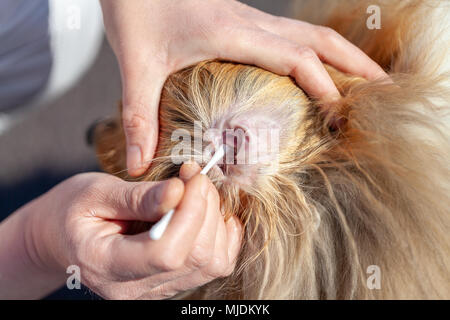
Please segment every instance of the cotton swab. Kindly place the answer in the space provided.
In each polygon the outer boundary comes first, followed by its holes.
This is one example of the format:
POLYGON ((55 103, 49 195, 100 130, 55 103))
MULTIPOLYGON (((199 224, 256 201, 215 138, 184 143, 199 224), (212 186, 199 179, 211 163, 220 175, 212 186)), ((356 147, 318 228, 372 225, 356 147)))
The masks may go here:
MULTIPOLYGON (((174 213, 175 209, 171 209, 168 213, 163 216, 155 225, 153 225, 149 232, 149 235, 152 240, 157 240, 161 238, 167 227, 174 213)), ((225 149, 224 145, 221 145, 211 159, 201 171, 200 174, 206 175, 208 172, 218 161, 224 157, 225 153, 225 149)))

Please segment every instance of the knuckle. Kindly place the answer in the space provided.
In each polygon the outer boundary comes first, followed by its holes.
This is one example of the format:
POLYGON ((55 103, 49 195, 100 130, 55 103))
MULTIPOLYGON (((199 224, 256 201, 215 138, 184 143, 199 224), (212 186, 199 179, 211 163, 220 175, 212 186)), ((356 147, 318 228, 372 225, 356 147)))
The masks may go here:
POLYGON ((337 39, 339 35, 335 30, 329 27, 318 26, 318 32, 320 37, 325 40, 330 41, 337 39))
POLYGON ((131 111, 129 106, 128 108, 124 108, 123 115, 123 126, 126 131, 133 131, 141 129, 145 127, 146 127, 150 120, 144 113, 140 112, 138 112, 133 109, 131 111))
POLYGON ((96 174, 90 173, 80 173, 73 176, 66 181, 73 185, 79 187, 83 190, 92 189, 97 189, 102 183, 102 182, 105 178, 105 176, 101 173, 94 173, 96 174))
POLYGON ((72 189, 73 193, 72 198, 76 204, 78 202, 98 200, 104 199, 105 195, 105 186, 112 181, 107 175, 101 174, 95 174, 83 173, 72 177, 70 181, 75 188, 72 189))
POLYGON ((214 23, 214 24, 220 28, 227 29, 235 28, 236 26, 236 21, 239 20, 239 15, 236 13, 232 11, 228 10, 214 10, 211 15, 209 19, 209 21, 214 23))
POLYGON ((98 195, 102 190, 102 188, 103 184, 98 180, 93 180, 92 182, 87 185, 83 188, 83 196, 88 196, 98 195))
POLYGON ((295 48, 295 53, 298 59, 306 60, 315 59, 316 57, 316 55, 313 49, 310 48, 305 46, 299 46, 295 48))
POLYGON ((92 173, 78 173, 69 178, 67 181, 70 181, 76 183, 80 181, 83 181, 87 179, 90 179, 92 175, 90 174, 92 173))
POLYGON ((226 276, 228 267, 227 259, 219 257, 214 257, 210 262, 207 268, 206 273, 212 278, 217 278, 226 276))
POLYGON ((148 192, 148 187, 144 184, 138 184, 127 190, 125 194, 126 202, 128 206, 131 211, 141 215, 148 212, 152 208, 149 208, 149 202, 143 200, 148 192))
POLYGON ((192 249, 191 254, 189 258, 189 262, 190 266, 194 269, 199 269, 205 266, 210 262, 211 258, 211 256, 207 249, 200 245, 195 245, 193 251, 192 249))
POLYGON ((272 30, 274 31, 280 29, 289 25, 290 21, 290 19, 286 18, 285 17, 271 14, 264 14, 260 17, 262 17, 265 23, 273 28, 272 30))

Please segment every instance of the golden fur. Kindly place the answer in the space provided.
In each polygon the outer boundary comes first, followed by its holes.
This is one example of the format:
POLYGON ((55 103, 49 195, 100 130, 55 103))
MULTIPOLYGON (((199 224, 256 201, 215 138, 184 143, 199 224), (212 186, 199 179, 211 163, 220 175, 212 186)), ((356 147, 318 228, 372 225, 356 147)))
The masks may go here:
MULTIPOLYGON (((266 166, 260 168, 253 184, 245 186, 224 182, 213 172, 210 176, 217 186, 226 212, 236 214, 245 225, 245 236, 236 269, 227 279, 219 279, 190 293, 192 298, 247 299, 355 299, 450 298, 450 208, 450 135, 445 119, 449 112, 450 90, 445 84, 449 74, 438 74, 437 69, 445 55, 427 52, 427 46, 417 48, 417 39, 434 40, 424 35, 429 7, 422 1, 405 1, 401 2, 379 1, 384 17, 382 30, 367 30, 365 6, 349 0, 345 6, 333 10, 327 17, 327 23, 359 46, 388 71, 394 83, 383 81, 369 82, 361 78, 344 74, 326 66, 343 97, 334 107, 335 115, 342 119, 339 130, 330 130, 329 117, 320 112, 320 101, 311 101, 291 78, 276 75, 256 67, 220 61, 203 62, 172 75, 165 84, 160 107, 160 135, 158 149, 149 171, 138 180, 160 180, 177 175, 179 166, 173 164, 169 156, 176 142, 170 140, 173 130, 180 128, 193 132, 193 121, 200 121, 203 130, 207 130, 218 120, 230 113, 241 114, 248 112, 273 116, 283 127, 278 167, 266 166), (367 287, 367 267, 377 265, 381 272, 381 288, 372 290, 367 287)), ((104 170, 129 180, 125 173, 125 140, 119 119, 98 126, 95 135, 98 156, 104 170)))

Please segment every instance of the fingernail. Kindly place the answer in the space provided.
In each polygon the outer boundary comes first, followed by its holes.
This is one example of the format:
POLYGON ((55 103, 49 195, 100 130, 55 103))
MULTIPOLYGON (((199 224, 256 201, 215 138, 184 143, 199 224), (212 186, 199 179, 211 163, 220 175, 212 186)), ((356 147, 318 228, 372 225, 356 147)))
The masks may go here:
POLYGON ((183 176, 190 179, 191 178, 197 173, 201 170, 199 165, 197 162, 190 160, 185 162, 184 161, 182 170, 183 172, 183 176))
POLYGON ((140 147, 136 145, 133 145, 128 148, 127 153, 127 167, 130 169, 138 169, 142 167, 142 153, 140 147))

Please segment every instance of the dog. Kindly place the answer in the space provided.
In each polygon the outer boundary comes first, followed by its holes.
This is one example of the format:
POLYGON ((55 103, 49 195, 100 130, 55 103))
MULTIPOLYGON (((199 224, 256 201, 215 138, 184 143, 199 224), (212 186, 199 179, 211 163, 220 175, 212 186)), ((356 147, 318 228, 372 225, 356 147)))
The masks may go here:
MULTIPOLYGON (((450 17, 448 5, 435 1, 357 1, 309 1, 296 3, 296 11, 318 23, 329 26, 355 44, 388 72, 391 80, 368 81, 325 65, 342 96, 326 114, 321 106, 324 102, 311 99, 289 77, 277 75, 257 67, 224 61, 204 61, 171 75, 163 88, 160 106, 160 132, 157 152, 147 172, 138 179, 143 181, 162 180, 177 175, 180 166, 170 159, 179 142, 171 139, 174 130, 185 130, 193 135, 195 122, 204 132, 213 128, 220 133, 241 128, 250 138, 248 144, 258 140, 258 129, 269 127, 278 133, 278 148, 276 153, 268 153, 264 163, 237 163, 239 149, 234 154, 232 163, 215 167, 209 175, 219 191, 224 212, 237 215, 244 225, 245 235, 235 271, 229 276, 183 294, 182 298, 218 299, 450 299, 450 132, 449 128, 450 90, 448 67, 448 41, 440 17, 450 17), (381 28, 368 28, 368 6, 379 8, 381 28), (340 124, 337 128, 332 125, 337 118, 340 124)), ((105 171, 126 179, 125 142, 121 119, 117 118, 97 124, 93 132, 93 139, 100 164, 105 171)), ((205 140, 198 150, 194 148, 189 157, 205 164, 204 148, 215 139, 205 140)), ((133 233, 148 230, 149 226, 138 222, 133 233)))

